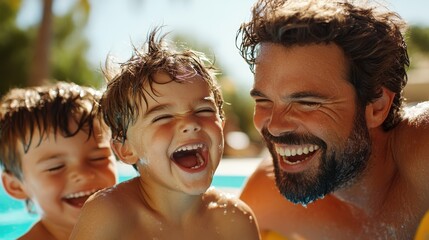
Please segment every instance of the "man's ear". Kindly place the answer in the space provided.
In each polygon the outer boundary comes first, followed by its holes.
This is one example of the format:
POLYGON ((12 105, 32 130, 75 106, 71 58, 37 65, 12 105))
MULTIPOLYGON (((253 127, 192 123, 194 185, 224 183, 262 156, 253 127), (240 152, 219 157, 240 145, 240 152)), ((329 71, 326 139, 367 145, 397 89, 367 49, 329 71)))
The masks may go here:
POLYGON ((125 163, 130 164, 135 164, 138 160, 139 159, 134 150, 127 140, 124 141, 126 142, 122 142, 117 140, 111 140, 111 145, 112 149, 117 156, 125 163))
POLYGON ((28 197, 27 193, 25 191, 22 183, 17 177, 10 173, 6 172, 2 172, 2 175, 1 175, 3 186, 5 190, 8 194, 14 198, 19 199, 27 199, 28 197))
POLYGON ((383 123, 387 116, 391 107, 395 95, 396 94, 391 91, 383 87, 382 88, 382 96, 377 99, 373 102, 368 104, 366 107, 365 115, 368 128, 374 128, 379 126, 383 123))

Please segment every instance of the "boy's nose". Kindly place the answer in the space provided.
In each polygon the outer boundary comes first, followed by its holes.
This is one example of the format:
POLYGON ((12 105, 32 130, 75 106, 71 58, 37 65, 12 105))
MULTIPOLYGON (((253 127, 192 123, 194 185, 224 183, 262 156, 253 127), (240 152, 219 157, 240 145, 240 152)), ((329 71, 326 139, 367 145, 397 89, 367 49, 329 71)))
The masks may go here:
POLYGON ((186 133, 197 132, 201 130, 201 126, 198 123, 194 122, 187 122, 189 123, 185 123, 182 127, 181 131, 184 133, 186 133))
POLYGON ((71 172, 71 177, 72 181, 77 182, 79 182, 91 180, 95 178, 95 173, 93 171, 87 170, 77 170, 72 173, 71 172))

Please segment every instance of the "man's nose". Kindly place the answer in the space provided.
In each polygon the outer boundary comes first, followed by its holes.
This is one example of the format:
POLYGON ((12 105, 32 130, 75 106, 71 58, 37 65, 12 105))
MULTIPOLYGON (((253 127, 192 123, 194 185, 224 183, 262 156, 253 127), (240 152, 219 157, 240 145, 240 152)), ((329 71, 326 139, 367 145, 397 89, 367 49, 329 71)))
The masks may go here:
POLYGON ((277 110, 274 108, 267 124, 267 128, 270 133, 274 136, 279 136, 285 133, 291 132, 295 131, 298 127, 298 126, 293 116, 293 111, 289 109, 288 110, 282 109, 277 109, 277 110))

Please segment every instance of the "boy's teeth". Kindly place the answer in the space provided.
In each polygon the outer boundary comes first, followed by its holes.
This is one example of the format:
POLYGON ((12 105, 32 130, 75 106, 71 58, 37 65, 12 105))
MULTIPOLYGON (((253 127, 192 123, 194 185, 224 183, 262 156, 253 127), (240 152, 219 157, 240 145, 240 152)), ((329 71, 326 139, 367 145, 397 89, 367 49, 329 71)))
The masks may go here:
POLYGON ((64 197, 64 198, 69 199, 82 197, 91 195, 92 194, 95 192, 96 192, 95 188, 94 190, 86 191, 79 192, 70 194, 64 197))
POLYGON ((183 146, 177 149, 175 152, 184 151, 195 150, 199 148, 202 148, 203 146, 203 144, 201 143, 197 144, 194 144, 183 146))

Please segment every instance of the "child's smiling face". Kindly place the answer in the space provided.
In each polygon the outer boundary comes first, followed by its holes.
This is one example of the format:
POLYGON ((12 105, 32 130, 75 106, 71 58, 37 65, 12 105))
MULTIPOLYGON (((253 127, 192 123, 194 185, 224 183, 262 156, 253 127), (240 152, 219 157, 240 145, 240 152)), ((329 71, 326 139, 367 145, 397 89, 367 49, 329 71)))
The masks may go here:
POLYGON ((124 146, 131 146, 135 162, 139 158, 140 175, 144 182, 150 182, 170 189, 188 194, 199 194, 205 192, 211 183, 213 175, 222 156, 224 140, 223 133, 223 122, 220 117, 218 108, 215 102, 213 94, 210 90, 208 85, 198 74, 179 83, 172 80, 165 74, 159 73, 155 75, 154 91, 156 95, 151 92, 151 96, 147 96, 147 105, 141 104, 141 110, 136 122, 128 129, 126 142, 124 146))
POLYGON ((110 146, 110 132, 101 129, 95 120, 94 125, 94 132, 88 139, 88 133, 82 129, 74 136, 65 138, 60 134, 55 134, 52 132, 42 138, 40 145, 37 145, 39 137, 38 130, 33 136, 33 141, 27 153, 24 154, 22 148, 20 151, 22 155, 22 167, 23 179, 19 181, 26 196, 34 202, 42 219, 46 225, 57 225, 71 230, 73 226, 76 222, 81 208, 88 197, 96 191, 108 187, 113 186, 117 180, 116 161, 110 146))

